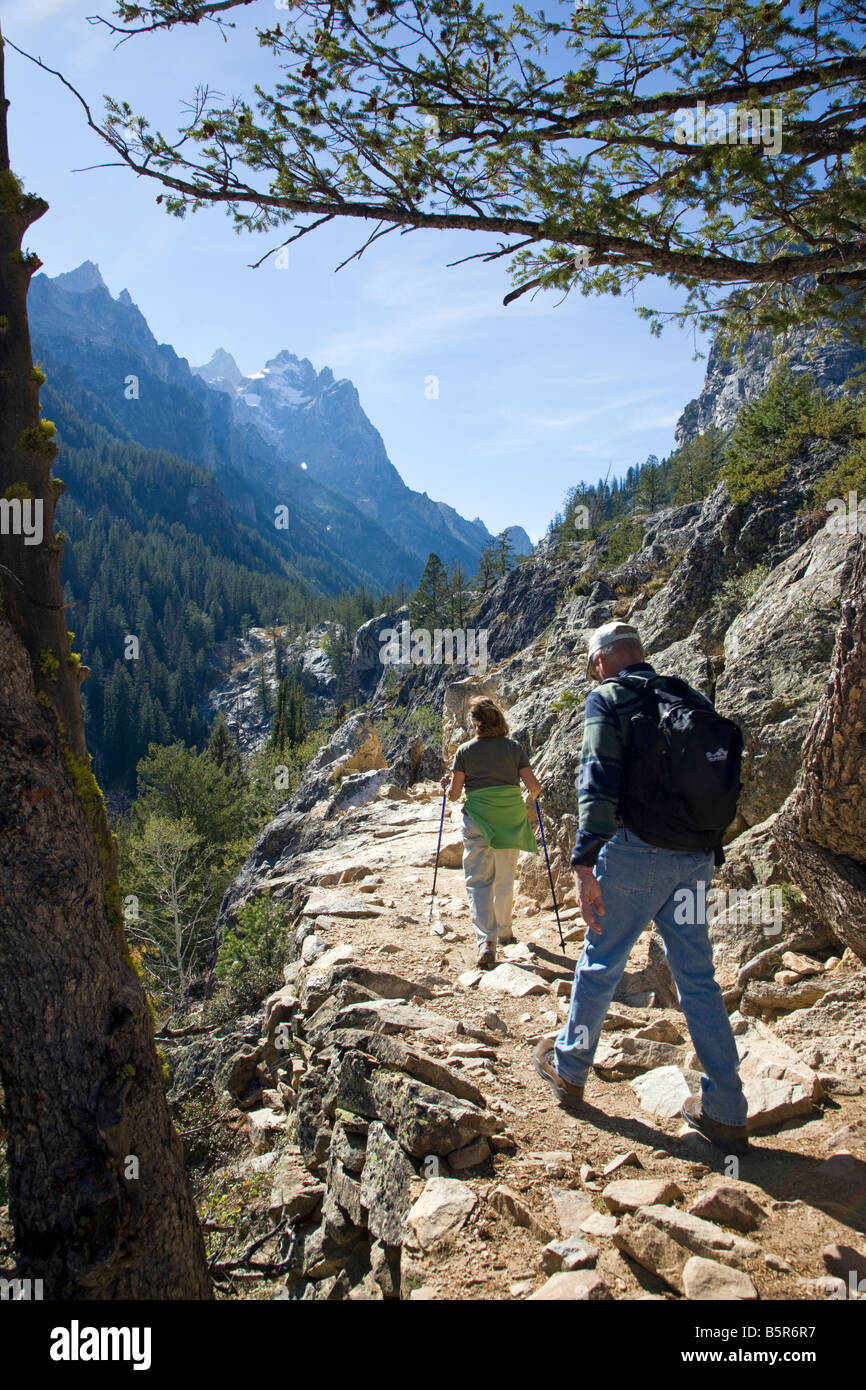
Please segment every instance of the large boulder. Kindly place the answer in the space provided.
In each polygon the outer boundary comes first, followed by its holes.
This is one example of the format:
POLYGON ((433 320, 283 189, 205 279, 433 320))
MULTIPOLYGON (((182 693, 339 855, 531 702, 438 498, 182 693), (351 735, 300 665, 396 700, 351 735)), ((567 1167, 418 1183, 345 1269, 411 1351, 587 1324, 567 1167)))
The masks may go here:
POLYGON ((501 1128, 501 1121, 490 1112, 401 1074, 379 1071, 372 1077, 371 1088, 375 1110, 392 1131, 404 1149, 413 1157, 422 1158, 432 1155, 445 1155, 468 1144, 479 1136, 489 1136, 501 1128))
POLYGON ((399 1245, 402 1239, 403 1221, 411 1205, 411 1184, 416 1175, 415 1169, 391 1131, 378 1121, 370 1125, 367 1139, 366 1156, 361 1176, 361 1198, 367 1212, 367 1226, 372 1236, 389 1246, 399 1245))
POLYGON ((401 623, 409 618, 409 606, 403 606, 394 613, 378 615, 364 623, 357 629, 354 637, 350 673, 353 695, 357 700, 369 700, 383 681, 389 668, 381 660, 382 643, 381 636, 386 629, 399 629, 401 623))
POLYGON ((343 778, 336 792, 329 802, 325 814, 325 819, 331 819, 350 809, 356 809, 369 804, 375 800, 380 790, 392 781, 392 773, 388 766, 352 774, 343 778))
POLYGON ((446 687, 443 702, 443 756, 449 768, 459 745, 474 737, 474 728, 468 711, 472 700, 484 696, 499 700, 498 683, 494 677, 485 675, 474 675, 449 683, 446 687))
MULTIPOLYGON (((258 1056, 258 1043, 260 1032, 260 1021, 257 1016, 248 1016, 222 1026, 213 1034, 182 1039, 175 1042, 163 1041, 171 1078, 168 1094, 170 1100, 175 1101, 195 1088, 210 1084, 217 1092, 228 1089, 227 1081, 234 1068, 236 1055, 249 1049, 258 1056)), ((253 1074, 251 1070, 246 1077, 248 1082, 253 1074)))
POLYGON ((739 616, 732 623, 725 638, 725 668, 716 685, 716 705, 720 713, 737 721, 744 730, 745 751, 740 813, 749 825, 758 824, 780 808, 800 775, 800 752, 828 675, 839 620, 841 600, 853 565, 857 536, 837 535, 827 524, 771 571, 739 616))
POLYGON ((292 799, 292 807, 297 812, 308 812, 319 802, 328 801, 338 788, 343 778, 353 773, 362 773, 386 768, 386 762, 378 736, 368 715, 362 712, 353 715, 340 726, 326 745, 315 755, 306 768, 300 784, 292 799))

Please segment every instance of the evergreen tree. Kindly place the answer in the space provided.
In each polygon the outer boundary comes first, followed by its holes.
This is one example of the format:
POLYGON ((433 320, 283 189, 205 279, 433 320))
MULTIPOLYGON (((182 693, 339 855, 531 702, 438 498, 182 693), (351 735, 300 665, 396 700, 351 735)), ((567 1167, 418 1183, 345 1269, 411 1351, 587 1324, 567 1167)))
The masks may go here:
POLYGON ((256 671, 256 687, 254 701, 257 712, 266 717, 271 711, 271 693, 268 685, 265 659, 262 657, 257 664, 256 671))
POLYGON ((672 457, 671 465, 672 500, 678 504, 700 500, 709 494, 716 481, 724 459, 724 434, 717 426, 711 426, 708 430, 687 443, 672 457))
POLYGON ((278 684, 284 675, 286 658, 286 644, 285 639, 282 635, 278 633, 276 626, 272 627, 272 638, 274 658, 274 668, 275 678, 278 684))
POLYGON ((487 592, 492 586, 495 581, 497 574, 496 556, 492 545, 484 548, 479 558, 479 566, 477 578, 477 582, 483 593, 487 592))
POLYGON ((513 543, 507 530, 503 530, 495 537, 494 550, 497 574, 501 577, 505 575, 516 563, 513 543))
MULTIPOLYGON (((385 0, 363 6, 304 0, 303 21, 262 34, 275 71, 258 73, 255 89, 198 113, 193 133, 156 138, 146 112, 137 138, 128 104, 112 99, 92 125, 129 169, 165 183, 164 208, 173 215, 222 202, 238 230, 256 231, 284 217, 311 217, 307 231, 363 212, 386 230, 434 226, 474 233, 487 260, 495 237, 517 236, 509 263, 514 285, 505 302, 532 291, 629 294, 648 277, 663 277, 677 288, 679 318, 705 328, 720 318, 744 335, 758 327, 777 332, 825 318, 836 324, 859 321, 866 275, 863 192, 862 7, 856 4, 733 3, 710 6, 643 0, 621 6, 578 0, 573 5, 492 7, 418 0, 407 6, 385 0), (713 115, 739 102, 738 127, 709 142, 695 118, 695 98, 713 115), (435 110, 443 128, 435 141, 426 125, 435 110), (409 72, 402 56, 411 49, 418 59, 409 72), (226 199, 226 169, 238 197, 226 199)), ((116 7, 122 37, 210 22, 250 0, 141 0, 116 7)), ((636 303, 637 311, 660 332, 667 308, 636 303)))
POLYGON ((461 565, 457 564, 450 571, 448 577, 448 589, 450 616, 450 627, 455 628, 462 628, 464 624, 466 599, 467 593, 465 573, 461 565))
POLYGON ((652 513, 660 506, 663 500, 662 487, 662 471, 658 458, 654 455, 650 455, 640 470, 636 498, 638 505, 652 513))
POLYGON ((239 840, 245 830, 244 808, 238 797, 237 785, 227 766, 221 766, 206 752, 196 752, 177 742, 167 747, 151 746, 146 757, 139 762, 137 770, 139 795, 133 807, 130 823, 133 829, 141 826, 149 815, 158 814, 177 820, 188 819, 194 831, 207 845, 223 849, 239 840))
POLYGON ((413 625, 430 630, 447 625, 449 607, 448 602, 448 581, 445 567, 437 554, 433 551, 429 556, 417 588, 410 602, 410 618, 413 625))
POLYGON ((322 645, 330 663, 334 675, 337 699, 343 699, 348 695, 350 674, 352 646, 348 633, 348 626, 346 622, 342 624, 332 623, 322 645))
POLYGON ((307 733, 307 728, 304 693, 301 683, 295 683, 291 688, 289 695, 288 718, 288 733, 290 745, 294 747, 303 741, 307 733))
POLYGON ((40 414, 39 392, 46 375, 32 364, 26 295, 39 259, 23 239, 47 210, 46 201, 25 189, 10 167, 4 70, 6 42, 0 32, 0 497, 35 501, 47 543, 29 547, 3 526, 0 540, 0 759, 4 830, 0 843, 0 992, 4 1202, 14 1230, 4 1230, 4 1274, 37 1281, 37 1297, 53 1301, 210 1298, 210 1276, 178 1138, 171 1124, 147 1000, 126 948, 114 841, 100 790, 92 774, 82 715, 80 663, 70 645, 60 566, 64 536, 55 530, 55 504, 64 484, 51 475, 57 451, 54 423, 40 414))
POLYGON ((207 748, 208 756, 228 775, 236 777, 240 774, 241 766, 240 751, 236 740, 230 732, 224 712, 220 710, 213 725, 207 748))
POLYGON ((287 676, 282 678, 277 691, 275 713, 271 729, 270 740, 273 747, 281 751, 287 746, 289 739, 289 684, 287 676))
POLYGON ((275 715, 271 732, 271 745, 281 751, 295 747, 304 741, 308 732, 303 684, 298 680, 292 681, 288 675, 281 681, 278 689, 275 715))

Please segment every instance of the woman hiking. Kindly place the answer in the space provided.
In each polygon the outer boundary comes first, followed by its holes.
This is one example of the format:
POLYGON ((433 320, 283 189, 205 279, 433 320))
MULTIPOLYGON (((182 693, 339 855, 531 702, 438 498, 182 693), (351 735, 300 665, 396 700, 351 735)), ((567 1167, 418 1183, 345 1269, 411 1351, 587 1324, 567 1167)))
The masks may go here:
POLYGON ((521 778, 534 800, 543 793, 522 744, 508 736, 508 726, 501 708, 491 698, 483 697, 473 700, 469 710, 476 736, 457 748, 451 772, 440 780, 451 801, 457 801, 466 787, 462 829, 464 849, 463 863, 472 920, 478 941, 477 967, 486 970, 496 965, 496 944, 513 940, 511 925, 514 875, 519 851, 538 852, 520 789, 521 778))

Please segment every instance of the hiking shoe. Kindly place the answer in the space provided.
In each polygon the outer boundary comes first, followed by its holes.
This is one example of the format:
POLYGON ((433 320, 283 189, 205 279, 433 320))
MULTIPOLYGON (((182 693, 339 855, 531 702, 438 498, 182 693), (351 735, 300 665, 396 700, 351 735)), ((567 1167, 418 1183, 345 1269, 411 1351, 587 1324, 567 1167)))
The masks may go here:
POLYGON ((502 946, 514 943, 516 939, 513 934, 512 930, 508 929, 507 931, 498 933, 497 939, 498 945, 502 946))
POLYGON ((496 953, 495 944, 490 943, 483 947, 479 950, 476 962, 476 968, 482 970, 488 970, 494 968, 496 964, 496 953))
POLYGON ((550 1086, 553 1094, 559 1103, 568 1102, 578 1104, 583 1101, 585 1087, 572 1084, 560 1077, 555 1068, 555 1039, 545 1038, 537 1045, 534 1055, 534 1065, 537 1072, 550 1086))
POLYGON ((723 1124, 713 1119, 703 1111, 700 1096, 689 1096, 681 1107, 681 1113, 690 1126, 699 1132, 725 1153, 742 1154, 747 1152, 749 1147, 747 1125, 733 1126, 723 1124))

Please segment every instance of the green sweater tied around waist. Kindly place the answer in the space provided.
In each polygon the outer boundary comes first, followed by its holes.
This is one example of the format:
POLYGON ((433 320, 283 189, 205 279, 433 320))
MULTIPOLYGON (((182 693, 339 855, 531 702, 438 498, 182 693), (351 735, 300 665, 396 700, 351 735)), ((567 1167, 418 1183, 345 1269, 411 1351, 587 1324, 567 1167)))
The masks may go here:
POLYGON ((538 853, 538 847, 528 819, 525 805, 519 787, 515 785, 502 785, 472 791, 466 796, 463 809, 479 828, 492 848, 514 848, 531 853, 538 853))

